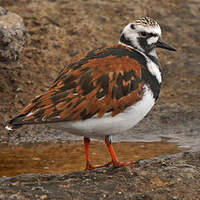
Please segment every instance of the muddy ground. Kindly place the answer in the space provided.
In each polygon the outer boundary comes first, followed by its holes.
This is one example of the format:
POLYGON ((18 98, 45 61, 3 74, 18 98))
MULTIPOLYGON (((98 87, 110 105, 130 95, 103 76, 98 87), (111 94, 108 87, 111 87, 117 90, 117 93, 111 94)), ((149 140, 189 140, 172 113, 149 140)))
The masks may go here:
POLYGON ((76 172, 69 174, 54 175, 34 174, 23 175, 10 178, 0 178, 0 199, 16 199, 20 200, 35 199, 60 199, 72 200, 79 199, 83 200, 88 199, 92 200, 97 199, 105 199, 109 200, 112 199, 119 200, 123 199, 128 200, 181 200, 185 199, 190 200, 199 200, 200 192, 200 175, 199 171, 200 165, 200 153, 185 153, 174 156, 140 161, 139 160, 136 167, 128 167, 103 169, 87 172, 76 172))
POLYGON ((113 1, 79 0, 75 1, 61 0, 1 0, 0 5, 8 10, 18 14, 22 17, 29 36, 27 45, 24 49, 18 62, 9 63, 4 62, 0 63, 0 119, 0 139, 1 143, 13 145, 19 143, 68 140, 77 139, 76 137, 44 127, 29 127, 23 128, 9 134, 4 129, 5 122, 17 113, 34 97, 45 91, 61 69, 76 56, 96 47, 108 45, 118 42, 121 29, 128 23, 139 16, 150 16, 158 20, 161 26, 163 34, 163 39, 176 48, 176 53, 158 50, 164 75, 163 86, 159 100, 157 104, 149 115, 136 127, 128 133, 120 135, 114 138, 115 141, 139 140, 144 141, 154 141, 164 137, 179 142, 181 146, 190 147, 194 152, 171 159, 171 157, 164 159, 164 167, 160 160, 147 160, 134 167, 111 170, 111 169, 93 172, 79 172, 66 175, 26 175, 8 179, 1 178, 0 191, 0 199, 106 199, 199 199, 200 193, 199 161, 200 157, 198 152, 200 139, 200 103, 199 99, 200 87, 200 28, 200 7, 199 0, 151 0, 113 1))

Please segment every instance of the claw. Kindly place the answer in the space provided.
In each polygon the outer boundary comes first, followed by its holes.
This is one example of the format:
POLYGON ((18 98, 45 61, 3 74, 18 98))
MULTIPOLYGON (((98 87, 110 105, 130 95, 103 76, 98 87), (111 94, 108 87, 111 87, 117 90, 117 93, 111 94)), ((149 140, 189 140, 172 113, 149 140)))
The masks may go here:
POLYGON ((112 167, 118 168, 118 167, 134 165, 137 163, 135 162, 119 162, 117 158, 116 154, 112 145, 111 139, 108 135, 105 139, 105 142, 107 146, 111 156, 112 160, 109 162, 103 165, 92 165, 90 162, 90 155, 89 150, 90 142, 90 138, 84 137, 84 141, 86 156, 86 166, 85 170, 91 170, 99 168, 110 167, 112 165, 114 166, 112 167))
POLYGON ((113 162, 113 167, 117 168, 120 167, 125 166, 136 165, 136 162, 113 162))
POLYGON ((134 162, 119 162, 117 158, 116 154, 112 145, 112 142, 110 137, 108 135, 105 139, 105 142, 107 146, 110 153, 112 159, 113 167, 117 167, 115 168, 119 167, 126 166, 134 165, 136 163, 134 162))
POLYGON ((109 162, 103 165, 92 165, 89 163, 86 164, 86 166, 85 171, 90 170, 101 168, 108 167, 110 167, 112 163, 112 161, 109 162))

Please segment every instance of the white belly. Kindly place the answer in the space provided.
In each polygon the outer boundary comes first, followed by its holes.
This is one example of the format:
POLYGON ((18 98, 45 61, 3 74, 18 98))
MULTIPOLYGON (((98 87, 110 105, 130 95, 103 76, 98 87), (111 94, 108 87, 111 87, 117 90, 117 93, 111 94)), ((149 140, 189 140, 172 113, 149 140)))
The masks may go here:
POLYGON ((141 100, 135 104, 126 108, 123 112, 113 117, 109 113, 105 115, 101 118, 98 118, 94 117, 90 119, 77 121, 75 122, 64 122, 56 123, 54 127, 62 129, 67 131, 68 132, 76 135, 92 137, 103 137, 107 135, 114 135, 132 128, 133 127, 140 121, 145 117, 145 116, 151 109, 155 103, 152 93, 147 86, 144 86, 144 95, 142 99, 143 100, 141 100))

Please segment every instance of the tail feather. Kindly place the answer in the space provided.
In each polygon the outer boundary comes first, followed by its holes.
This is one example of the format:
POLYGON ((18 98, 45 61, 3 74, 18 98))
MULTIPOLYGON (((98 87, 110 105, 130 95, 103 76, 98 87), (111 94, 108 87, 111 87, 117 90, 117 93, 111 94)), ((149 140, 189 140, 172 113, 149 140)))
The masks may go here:
POLYGON ((22 114, 18 116, 7 122, 7 124, 5 128, 8 130, 11 130, 19 128, 25 124, 25 122, 23 120, 26 115, 22 114))
MULTIPOLYGON (((57 97, 54 91, 50 90, 50 91, 46 93, 43 95, 37 97, 28 105, 21 111, 21 114, 7 122, 5 129, 10 130, 16 129, 24 125, 36 124, 49 123, 53 122, 53 120, 51 121, 47 121, 46 118, 48 118, 50 116, 52 117, 53 115, 57 116, 58 112, 61 112, 59 110, 57 111, 55 106, 55 102, 51 99, 51 95, 54 95, 54 100, 55 99, 59 98, 57 97)), ((61 93, 61 96, 58 96, 61 98, 62 96, 62 98, 66 96, 66 94, 61 93)), ((54 121, 60 121, 63 119, 57 118, 55 118, 54 121)))
POLYGON ((10 130, 16 129, 21 127, 26 124, 27 124, 27 120, 26 122, 24 119, 31 114, 33 113, 31 112, 34 108, 36 104, 34 103, 32 103, 28 105, 21 111, 21 114, 20 114, 14 118, 7 122, 5 129, 10 130))

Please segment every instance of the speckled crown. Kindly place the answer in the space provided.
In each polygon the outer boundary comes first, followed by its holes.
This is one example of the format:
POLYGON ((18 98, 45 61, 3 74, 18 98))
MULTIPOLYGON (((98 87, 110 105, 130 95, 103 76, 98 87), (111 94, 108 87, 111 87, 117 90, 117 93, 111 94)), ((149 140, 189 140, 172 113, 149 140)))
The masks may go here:
POLYGON ((157 23, 158 22, 153 19, 149 17, 142 17, 140 18, 136 20, 135 19, 135 24, 139 25, 148 26, 155 27, 160 25, 157 23))

